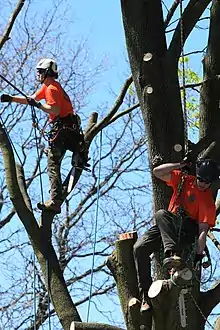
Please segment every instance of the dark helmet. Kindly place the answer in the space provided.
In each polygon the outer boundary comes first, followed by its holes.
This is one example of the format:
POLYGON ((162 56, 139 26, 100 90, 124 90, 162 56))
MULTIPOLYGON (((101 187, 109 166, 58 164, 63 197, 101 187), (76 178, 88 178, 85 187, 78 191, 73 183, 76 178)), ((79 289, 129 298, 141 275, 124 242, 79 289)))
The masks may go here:
POLYGON ((220 174, 220 170, 217 164, 211 159, 206 159, 202 160, 198 160, 196 164, 196 176, 203 181, 207 183, 210 183, 218 179, 220 174))

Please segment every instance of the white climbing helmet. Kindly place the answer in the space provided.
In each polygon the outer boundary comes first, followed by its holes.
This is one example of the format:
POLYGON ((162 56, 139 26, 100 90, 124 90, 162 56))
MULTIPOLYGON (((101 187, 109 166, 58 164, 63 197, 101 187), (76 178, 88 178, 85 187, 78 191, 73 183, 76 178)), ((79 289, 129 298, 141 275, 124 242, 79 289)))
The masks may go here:
POLYGON ((58 74, 57 64, 55 60, 49 58, 45 58, 41 60, 40 60, 37 65, 36 68, 37 69, 51 70, 52 71, 57 74, 58 74))

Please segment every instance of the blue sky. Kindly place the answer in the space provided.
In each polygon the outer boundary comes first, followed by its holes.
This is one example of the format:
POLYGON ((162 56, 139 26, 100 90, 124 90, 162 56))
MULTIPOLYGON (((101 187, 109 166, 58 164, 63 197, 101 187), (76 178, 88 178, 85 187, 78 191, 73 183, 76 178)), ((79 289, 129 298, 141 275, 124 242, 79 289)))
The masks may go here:
MULTIPOLYGON (((105 59, 106 71, 103 73, 99 83, 90 98, 91 104, 91 108, 94 109, 102 102, 106 101, 111 105, 114 98, 109 89, 113 88, 115 92, 119 92, 120 88, 123 83, 124 79, 128 76, 129 72, 128 64, 126 63, 127 53, 125 45, 125 41, 121 13, 120 0, 92 0, 94 1, 83 0, 77 1, 70 1, 68 16, 73 22, 70 31, 70 39, 73 34, 74 39, 83 37, 88 39, 87 45, 90 51, 94 66, 99 63, 102 59, 105 59)), ((201 30, 196 30, 189 39, 185 48, 185 52, 201 49, 205 43, 205 37, 201 38, 201 30)), ((51 0, 36 0, 36 10, 42 10, 46 7, 50 7, 51 0)), ((202 68, 200 59, 193 56, 190 62, 198 73, 202 68)), ((95 315, 95 309, 92 308, 91 319, 94 320, 105 321, 95 315)), ((168 6, 173 2, 167 0, 166 3, 168 6)), ((86 316, 86 305, 84 311, 86 316)), ((116 310, 118 308, 112 307, 116 310)), ((13 1, 15 4, 17 1, 13 1)))

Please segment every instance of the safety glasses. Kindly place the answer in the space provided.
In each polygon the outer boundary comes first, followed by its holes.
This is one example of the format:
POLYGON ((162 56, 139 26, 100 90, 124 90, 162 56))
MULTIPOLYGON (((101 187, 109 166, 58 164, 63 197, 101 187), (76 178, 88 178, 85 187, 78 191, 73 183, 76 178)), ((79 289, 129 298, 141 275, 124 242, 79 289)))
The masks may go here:
POLYGON ((206 180, 198 176, 196 177, 199 182, 207 184, 211 184, 210 180, 206 180))
POLYGON ((45 69, 37 69, 37 72, 40 74, 45 73, 45 69))

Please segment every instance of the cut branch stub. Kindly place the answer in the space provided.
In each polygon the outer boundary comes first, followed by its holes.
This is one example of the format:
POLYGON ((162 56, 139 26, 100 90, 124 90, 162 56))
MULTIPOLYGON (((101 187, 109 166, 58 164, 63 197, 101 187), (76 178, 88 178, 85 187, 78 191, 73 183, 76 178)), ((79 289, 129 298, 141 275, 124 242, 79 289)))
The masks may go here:
POLYGON ((137 232, 130 232, 128 233, 124 233, 119 236, 119 240, 115 241, 115 250, 113 254, 108 258, 107 265, 114 275, 117 284, 117 288, 126 325, 129 330, 140 330, 140 303, 138 299, 139 297, 137 282, 136 272, 133 255, 133 246, 137 238, 137 232))
POLYGON ((152 53, 146 53, 145 55, 144 53, 143 61, 147 62, 151 61, 153 57, 152 53))

